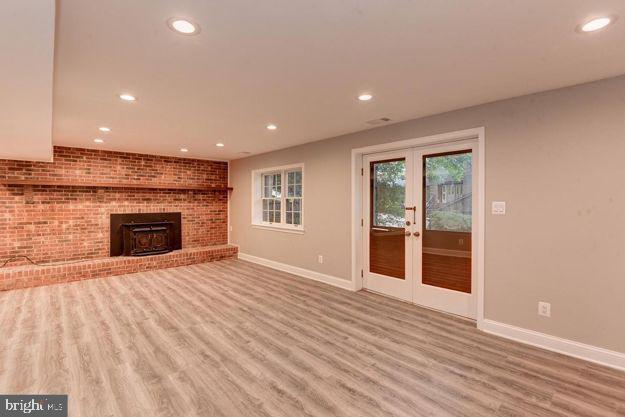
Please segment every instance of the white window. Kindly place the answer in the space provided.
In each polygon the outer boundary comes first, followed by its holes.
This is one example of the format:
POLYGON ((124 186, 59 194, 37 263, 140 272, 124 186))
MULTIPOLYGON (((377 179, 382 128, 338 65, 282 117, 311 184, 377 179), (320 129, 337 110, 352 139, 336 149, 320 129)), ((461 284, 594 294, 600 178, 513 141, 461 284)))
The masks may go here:
POLYGON ((281 173, 271 173, 269 174, 262 174, 262 181, 263 186, 262 197, 262 218, 263 222, 274 223, 281 223, 281 204, 282 200, 281 198, 282 194, 281 183, 281 173))
POLYGON ((265 228, 296 232, 303 232, 304 179, 304 168, 302 164, 256 170, 252 172, 252 225, 265 228))

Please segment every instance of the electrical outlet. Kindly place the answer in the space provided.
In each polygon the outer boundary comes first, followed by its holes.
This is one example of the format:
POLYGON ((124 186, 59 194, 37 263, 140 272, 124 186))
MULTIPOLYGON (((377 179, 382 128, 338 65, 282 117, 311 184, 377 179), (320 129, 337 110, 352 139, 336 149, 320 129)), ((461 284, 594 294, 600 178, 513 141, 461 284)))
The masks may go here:
POLYGON ((323 257, 322 255, 318 255, 318 262, 319 264, 323 264, 323 257))
POLYGON ((538 305, 538 314, 542 316, 549 317, 551 317, 551 304, 546 302, 539 302, 538 305))

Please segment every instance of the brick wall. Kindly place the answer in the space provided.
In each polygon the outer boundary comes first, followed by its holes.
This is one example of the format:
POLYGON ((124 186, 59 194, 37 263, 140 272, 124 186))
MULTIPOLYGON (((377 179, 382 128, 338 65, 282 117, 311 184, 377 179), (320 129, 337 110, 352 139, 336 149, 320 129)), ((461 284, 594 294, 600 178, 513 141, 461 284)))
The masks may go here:
POLYGON ((59 147, 54 147, 54 163, 7 160, 0 160, 0 178, 11 179, 43 179, 81 181, 87 183, 98 182, 119 182, 156 185, 163 184, 222 186, 227 186, 227 162, 221 162, 158 156, 75 148, 59 147))
MULTIPOLYGON (((27 186, 0 185, 0 262, 11 256, 27 255, 39 262, 47 262, 107 257, 109 253, 109 218, 111 213, 164 212, 182 212, 183 249, 227 244, 227 191, 193 191, 166 189, 152 189, 69 186, 33 186, 31 196, 27 186)), ((87 183, 101 182, 148 185, 227 186, 228 167, 226 162, 209 161, 61 147, 55 147, 53 163, 0 160, 0 179, 28 179, 66 181, 79 181, 87 183)))

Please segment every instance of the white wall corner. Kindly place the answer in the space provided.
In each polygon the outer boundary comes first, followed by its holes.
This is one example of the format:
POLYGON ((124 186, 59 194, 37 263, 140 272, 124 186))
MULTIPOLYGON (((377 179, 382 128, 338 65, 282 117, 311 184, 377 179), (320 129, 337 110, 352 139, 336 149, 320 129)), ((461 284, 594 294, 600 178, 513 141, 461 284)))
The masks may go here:
POLYGON ((0 49, 3 55, 3 60, 0 69, 0 77, 8 88, 0 88, 0 108, 2 112, 0 119, 0 159, 4 159, 43 162, 52 162, 53 156, 52 130, 53 126, 54 49, 55 45, 56 0, 27 1, 19 0, 3 0, 0 16, 0 49))

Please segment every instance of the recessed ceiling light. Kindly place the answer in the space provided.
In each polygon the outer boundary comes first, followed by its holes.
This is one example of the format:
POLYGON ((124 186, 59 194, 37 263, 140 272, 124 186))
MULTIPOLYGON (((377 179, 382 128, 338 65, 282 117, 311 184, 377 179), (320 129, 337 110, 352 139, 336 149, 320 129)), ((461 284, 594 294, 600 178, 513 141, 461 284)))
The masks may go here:
POLYGON ((613 22, 613 17, 602 17, 591 20, 581 26, 581 32, 592 32, 597 31, 606 27, 613 22))
POLYGON ((111 128, 107 127, 99 127, 99 131, 104 132, 110 132, 111 130, 111 128))
POLYGON ((136 101, 136 97, 130 94, 124 93, 122 94, 120 94, 119 97, 121 100, 131 102, 136 101))
POLYGON ((189 151, 188 150, 187 148, 180 148, 180 151, 185 153, 189 151))
POLYGON ((222 143, 217 143, 216 146, 219 147, 223 147, 226 146, 222 143))
POLYGON ((358 96, 358 100, 363 101, 368 101, 372 99, 374 97, 370 94, 366 93, 358 96))
POLYGON ((104 143, 104 140, 100 138, 97 138, 93 140, 95 141, 93 142, 98 143, 104 143))
POLYGON ((191 22, 191 21, 184 19, 173 18, 168 21, 168 26, 175 31, 181 34, 190 35, 197 34, 199 30, 198 25, 191 22))
POLYGON ((277 125, 273 124, 269 124, 265 127, 269 130, 275 130, 277 129, 277 125))

